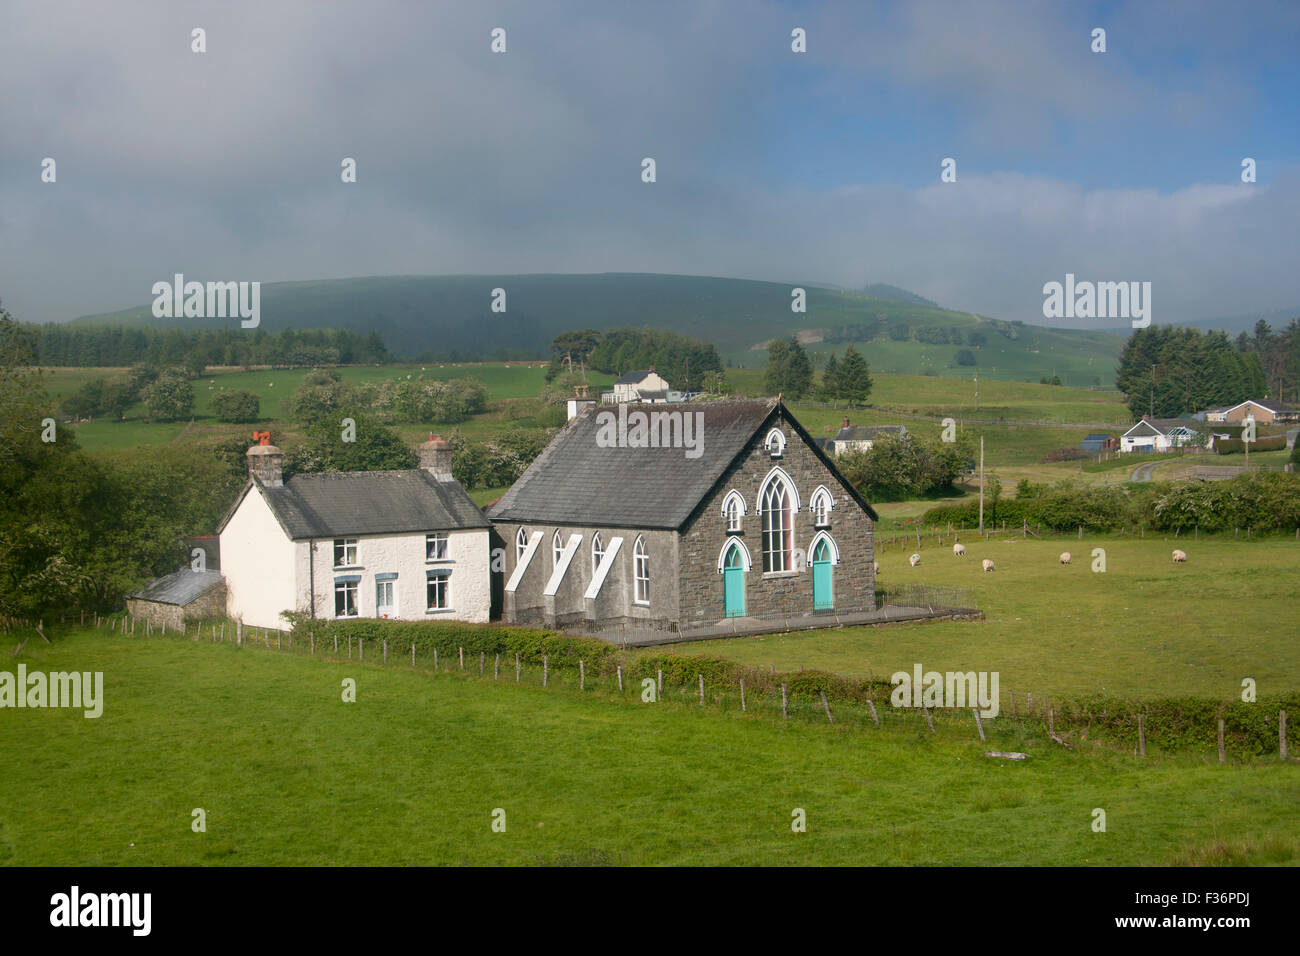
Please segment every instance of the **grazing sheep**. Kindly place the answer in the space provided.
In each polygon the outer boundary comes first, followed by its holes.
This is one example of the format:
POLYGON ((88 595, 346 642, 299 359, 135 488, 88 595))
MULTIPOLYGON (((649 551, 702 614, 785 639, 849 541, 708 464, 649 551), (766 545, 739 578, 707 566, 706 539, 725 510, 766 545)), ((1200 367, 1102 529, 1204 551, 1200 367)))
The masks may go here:
POLYGON ((873 562, 873 573, 878 574, 880 568, 878 562, 873 562))
POLYGON ((964 557, 967 553, 965 546, 960 543, 954 543, 953 548, 953 553, 955 557, 964 557))
POLYGON ((1184 551, 1177 549, 1173 551, 1172 559, 1176 563, 1186 562, 1187 556, 1184 551))
POLYGON ((1062 552, 1059 558, 1059 564, 1066 565, 1070 564, 1071 559, 1071 555, 1068 551, 1066 552, 1062 552))
POLYGON ((920 554, 915 553, 910 556, 909 561, 910 565, 914 567, 918 566, 921 560, 920 554))
POLYGON ((989 559, 984 559, 982 562, 982 567, 984 572, 991 572, 995 570, 994 562, 989 559))

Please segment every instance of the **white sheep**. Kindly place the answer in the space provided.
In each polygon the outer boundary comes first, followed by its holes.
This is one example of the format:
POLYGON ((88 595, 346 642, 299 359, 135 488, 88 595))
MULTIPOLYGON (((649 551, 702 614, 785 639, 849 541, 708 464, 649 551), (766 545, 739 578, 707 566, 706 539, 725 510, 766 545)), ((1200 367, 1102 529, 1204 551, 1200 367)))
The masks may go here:
POLYGON ((982 568, 984 572, 991 572, 995 570, 994 562, 989 559, 983 559, 982 564, 982 568))
POLYGON ((878 562, 873 561, 873 574, 879 574, 880 567, 878 562))
POLYGON ((1059 558, 1059 564, 1066 565, 1070 564, 1071 559, 1071 555, 1068 551, 1066 552, 1062 552, 1059 558))
POLYGON ((965 546, 960 543, 953 543, 953 555, 956 557, 964 557, 967 553, 965 546))
POLYGON ((910 565, 914 567, 918 566, 921 560, 920 554, 915 553, 910 556, 909 561, 910 565))
POLYGON ((1176 548, 1172 555, 1173 562, 1178 563, 1186 562, 1187 556, 1185 552, 1176 548))

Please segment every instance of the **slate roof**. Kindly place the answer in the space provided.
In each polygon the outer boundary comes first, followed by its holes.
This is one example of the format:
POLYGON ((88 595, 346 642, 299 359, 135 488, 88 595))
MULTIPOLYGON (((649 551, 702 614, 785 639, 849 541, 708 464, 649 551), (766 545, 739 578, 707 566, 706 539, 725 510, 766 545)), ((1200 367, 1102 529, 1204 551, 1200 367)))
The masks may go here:
POLYGON ((185 607, 222 582, 222 576, 219 571, 209 570, 198 572, 186 567, 156 579, 148 584, 143 590, 130 593, 126 597, 165 604, 185 607))
POLYGON ((1195 423, 1191 419, 1172 418, 1168 419, 1145 419, 1137 423, 1124 434, 1128 436, 1136 432, 1140 434, 1155 434, 1168 435, 1175 427, 1189 427, 1195 423), (1145 431, 1138 432, 1139 427, 1144 425, 1148 427, 1145 431))
POLYGON ((614 384, 618 385, 633 384, 639 383, 652 373, 648 370, 635 370, 624 373, 614 384))
POLYGON ((834 441, 854 441, 873 440, 879 437, 901 435, 903 431, 903 426, 854 426, 842 427, 836 435, 834 441))
MULTIPOLYGON (((679 529, 778 407, 776 400, 761 399, 655 405, 625 403, 618 408, 650 414, 703 414, 703 451, 699 458, 687 458, 683 448, 600 447, 596 443, 599 413, 618 414, 612 409, 589 408, 569 422, 507 492, 487 512, 492 520, 563 525, 679 529)), ((813 439, 790 417, 785 424, 816 448, 813 439)), ((819 451, 827 465, 834 471, 834 465, 819 451)), ((861 503, 874 520, 869 504, 861 503)))
MULTIPOLYGON (((438 481, 425 469, 299 474, 288 479, 282 487, 269 487, 259 481, 259 487, 280 524, 292 540, 348 536, 426 532, 490 527, 490 523, 457 481, 438 481)), ((221 524, 223 528, 239 504, 238 500, 221 524)))
POLYGON ((1109 439, 1113 436, 1109 433, 1089 433, 1083 441, 1104 441, 1109 439))

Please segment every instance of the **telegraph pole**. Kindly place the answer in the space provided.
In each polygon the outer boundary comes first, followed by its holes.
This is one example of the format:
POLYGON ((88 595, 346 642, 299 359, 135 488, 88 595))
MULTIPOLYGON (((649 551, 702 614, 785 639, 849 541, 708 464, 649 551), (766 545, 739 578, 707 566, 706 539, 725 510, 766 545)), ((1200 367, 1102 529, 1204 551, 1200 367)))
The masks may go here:
POLYGON ((984 438, 981 434, 980 443, 980 467, 979 484, 980 488, 979 511, 979 533, 982 535, 984 531, 984 438))

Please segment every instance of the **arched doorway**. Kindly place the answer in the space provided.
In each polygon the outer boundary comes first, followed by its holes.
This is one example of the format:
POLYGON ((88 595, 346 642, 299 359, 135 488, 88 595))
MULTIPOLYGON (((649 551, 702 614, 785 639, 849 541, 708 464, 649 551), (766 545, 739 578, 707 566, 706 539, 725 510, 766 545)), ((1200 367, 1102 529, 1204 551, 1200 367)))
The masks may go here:
POLYGON ((815 544, 812 555, 813 585, 813 598, 814 610, 830 610, 834 607, 831 550, 827 540, 824 536, 815 544))
POLYGON ((741 617, 745 615, 745 557, 739 544, 733 541, 727 552, 723 569, 724 591, 724 613, 726 617, 741 617))

